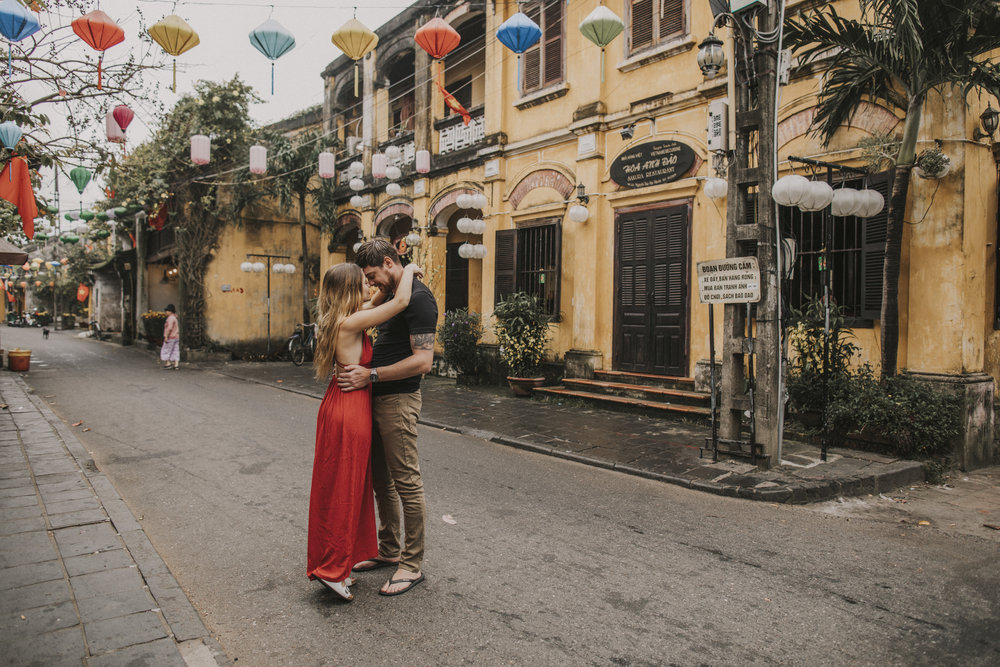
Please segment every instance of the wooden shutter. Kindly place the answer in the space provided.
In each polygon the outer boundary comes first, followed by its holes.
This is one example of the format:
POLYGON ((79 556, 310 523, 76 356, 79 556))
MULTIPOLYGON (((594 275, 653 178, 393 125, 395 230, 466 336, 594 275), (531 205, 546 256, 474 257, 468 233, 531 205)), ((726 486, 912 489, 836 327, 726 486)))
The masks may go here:
POLYGON ((685 27, 685 21, 684 10, 685 0, 658 0, 660 6, 659 15, 659 25, 658 34, 660 39, 671 37, 676 35, 683 34, 685 27))
POLYGON ((540 4, 533 4, 525 9, 525 14, 532 20, 539 24, 543 31, 543 36, 539 43, 527 50, 522 56, 522 92, 529 92, 542 87, 542 49, 545 41, 542 14, 540 4))
POLYGON ((543 86, 556 83, 562 80, 562 40, 563 18, 563 3, 559 0, 554 0, 545 5, 543 32, 542 40, 544 44, 542 81, 543 86))
POLYGON ((495 253, 495 291, 494 300, 496 304, 516 291, 517 229, 496 231, 495 242, 496 246, 495 253))
POLYGON ((873 177, 868 187, 879 192, 885 199, 886 205, 880 213, 864 220, 863 228, 862 263, 862 292, 861 317, 865 319, 879 320, 881 316, 883 281, 883 269, 887 236, 888 208, 890 193, 890 180, 886 171, 873 177))
POLYGON ((630 17, 630 50, 635 51, 650 46, 653 42, 654 0, 631 0, 630 17))

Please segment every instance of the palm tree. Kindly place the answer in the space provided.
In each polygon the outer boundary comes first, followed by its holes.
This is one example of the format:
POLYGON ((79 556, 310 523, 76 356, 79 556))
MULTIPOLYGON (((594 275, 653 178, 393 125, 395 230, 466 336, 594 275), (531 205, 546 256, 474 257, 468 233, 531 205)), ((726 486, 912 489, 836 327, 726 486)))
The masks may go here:
POLYGON ((904 113, 901 143, 895 162, 891 195, 889 200, 881 317, 882 378, 896 374, 899 331, 898 292, 904 214, 924 103, 931 92, 946 86, 962 87, 967 95, 974 91, 1000 96, 1000 68, 991 54, 1000 48, 1000 4, 995 0, 860 0, 861 18, 857 20, 842 17, 831 4, 785 21, 785 40, 806 62, 829 57, 828 73, 819 96, 815 127, 826 145, 864 101, 877 102, 904 113))

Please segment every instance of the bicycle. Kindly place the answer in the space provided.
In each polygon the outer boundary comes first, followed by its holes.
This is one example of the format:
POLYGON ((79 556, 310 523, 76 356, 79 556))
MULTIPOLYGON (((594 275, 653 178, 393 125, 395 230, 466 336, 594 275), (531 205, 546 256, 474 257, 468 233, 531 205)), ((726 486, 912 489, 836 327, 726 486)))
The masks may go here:
POLYGON ((315 353, 316 345, 316 323, 307 324, 301 323, 296 325, 295 331, 289 339, 287 347, 291 361, 297 366, 301 366, 307 359, 312 360, 315 353))

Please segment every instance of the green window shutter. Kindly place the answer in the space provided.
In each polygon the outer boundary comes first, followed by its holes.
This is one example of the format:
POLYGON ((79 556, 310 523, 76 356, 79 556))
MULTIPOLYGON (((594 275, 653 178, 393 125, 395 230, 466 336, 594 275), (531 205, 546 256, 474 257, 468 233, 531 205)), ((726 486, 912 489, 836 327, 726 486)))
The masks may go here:
POLYGON ((495 289, 494 300, 496 304, 516 291, 517 229, 497 230, 495 237, 495 289))
POLYGON ((871 189, 878 191, 885 199, 886 205, 881 212, 870 218, 865 219, 863 225, 861 318, 879 320, 881 316, 883 281, 883 271, 888 219, 888 206, 890 195, 890 181, 888 172, 883 172, 873 177, 869 185, 871 189))

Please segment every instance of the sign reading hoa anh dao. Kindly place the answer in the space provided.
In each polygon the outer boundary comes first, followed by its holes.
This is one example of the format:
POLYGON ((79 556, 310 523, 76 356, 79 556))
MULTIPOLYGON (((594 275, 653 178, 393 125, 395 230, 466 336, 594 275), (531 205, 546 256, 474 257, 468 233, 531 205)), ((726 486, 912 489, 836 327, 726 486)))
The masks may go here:
POLYGON ((760 273, 757 258, 750 256, 700 262, 696 264, 697 269, 699 298, 700 303, 754 303, 760 301, 760 273))
POLYGON ((695 154, 691 146, 672 140, 660 140, 647 142, 634 146, 623 153, 612 163, 610 173, 612 180, 620 186, 628 188, 639 188, 667 183, 677 180, 689 171, 695 160, 695 154))

